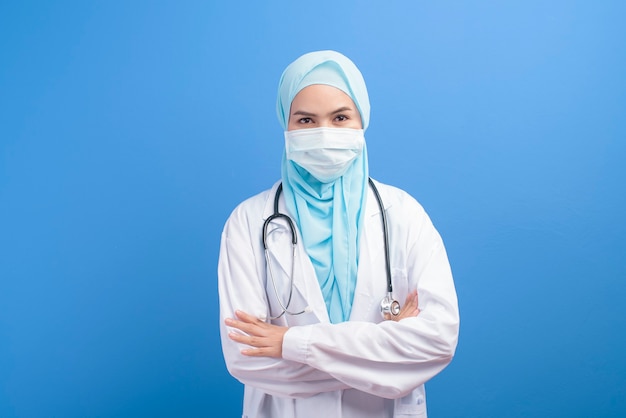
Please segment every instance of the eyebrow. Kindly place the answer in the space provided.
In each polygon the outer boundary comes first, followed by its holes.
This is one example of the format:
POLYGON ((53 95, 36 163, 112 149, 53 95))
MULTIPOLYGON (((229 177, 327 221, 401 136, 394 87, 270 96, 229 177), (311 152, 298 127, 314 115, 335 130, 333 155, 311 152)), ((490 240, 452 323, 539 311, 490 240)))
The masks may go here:
MULTIPOLYGON (((298 115, 308 117, 317 116, 316 114, 312 113, 302 110, 298 110, 291 114, 294 115, 298 115)), ((332 115, 346 111, 350 111, 354 110, 350 107, 345 106, 338 109, 337 109, 330 113, 332 115)))

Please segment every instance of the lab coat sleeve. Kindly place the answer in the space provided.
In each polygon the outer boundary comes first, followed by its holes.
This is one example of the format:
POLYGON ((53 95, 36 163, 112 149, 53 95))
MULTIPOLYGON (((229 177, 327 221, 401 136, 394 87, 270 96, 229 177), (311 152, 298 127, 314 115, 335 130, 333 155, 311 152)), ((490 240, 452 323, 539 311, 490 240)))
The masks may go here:
POLYGON ((218 265, 218 282, 220 305, 220 329, 222 348, 227 368, 231 375, 243 383, 260 389, 269 394, 290 397, 307 397, 323 392, 347 388, 348 386, 325 372, 303 363, 282 359, 244 356, 239 352, 248 346, 232 341, 228 336, 228 332, 234 329, 224 326, 224 318, 235 318, 234 310, 241 310, 260 317, 267 316, 267 303, 262 274, 264 267, 262 255, 254 251, 254 239, 260 240, 261 229, 252 227, 243 210, 237 208, 227 223, 222 234, 221 247, 218 265))
POLYGON ((315 324, 290 328, 284 336, 283 357, 324 371, 353 388, 381 397, 394 399, 402 397, 437 374, 451 361, 457 345, 459 320, 456 294, 445 249, 440 237, 424 212, 420 227, 410 227, 406 244, 407 252, 409 283, 416 283, 418 292, 420 313, 417 317, 403 319, 399 322, 385 321, 377 324, 366 322, 346 322, 338 324, 315 324))

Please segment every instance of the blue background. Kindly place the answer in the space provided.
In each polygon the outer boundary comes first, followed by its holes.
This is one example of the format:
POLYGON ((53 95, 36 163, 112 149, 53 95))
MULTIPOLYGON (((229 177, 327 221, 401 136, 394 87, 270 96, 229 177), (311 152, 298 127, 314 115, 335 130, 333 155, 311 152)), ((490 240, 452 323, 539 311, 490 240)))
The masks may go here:
POLYGON ((353 59, 365 75, 372 102, 371 125, 366 134, 372 177, 405 188, 423 204, 444 238, 455 276, 462 317, 460 341, 454 362, 427 385, 431 417, 626 417, 626 255, 624 209, 626 205, 626 3, 622 1, 389 1, 299 2, 278 1, 42 2, 0 2, 0 417, 189 417, 212 416, 217 408, 228 418, 241 414, 242 386, 225 371, 218 336, 216 269, 221 228, 236 203, 270 186, 278 178, 283 136, 274 112, 276 85, 283 68, 300 54, 319 49, 337 49, 353 59))

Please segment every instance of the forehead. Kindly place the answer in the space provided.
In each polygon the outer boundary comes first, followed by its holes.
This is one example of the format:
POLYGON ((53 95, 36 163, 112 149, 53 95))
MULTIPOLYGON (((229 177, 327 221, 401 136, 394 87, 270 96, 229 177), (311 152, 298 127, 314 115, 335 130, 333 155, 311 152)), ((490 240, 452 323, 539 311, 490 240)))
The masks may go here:
POLYGON ((300 108, 310 107, 321 108, 330 108, 334 109, 340 107, 350 107, 354 110, 356 107, 352 99, 345 93, 341 90, 332 86, 320 84, 314 84, 304 88, 297 93, 291 104, 291 110, 294 111, 300 108))

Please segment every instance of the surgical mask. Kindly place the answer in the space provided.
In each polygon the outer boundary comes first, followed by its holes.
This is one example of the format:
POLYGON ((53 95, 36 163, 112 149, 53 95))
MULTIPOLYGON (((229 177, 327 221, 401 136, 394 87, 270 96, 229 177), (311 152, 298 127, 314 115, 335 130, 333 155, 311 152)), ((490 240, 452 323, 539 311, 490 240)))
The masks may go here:
POLYGON ((340 128, 322 128, 315 128, 284 131, 285 141, 286 157, 304 169, 319 181, 323 183, 330 183, 342 176, 348 169, 353 161, 363 153, 364 143, 364 131, 360 129, 340 128))

